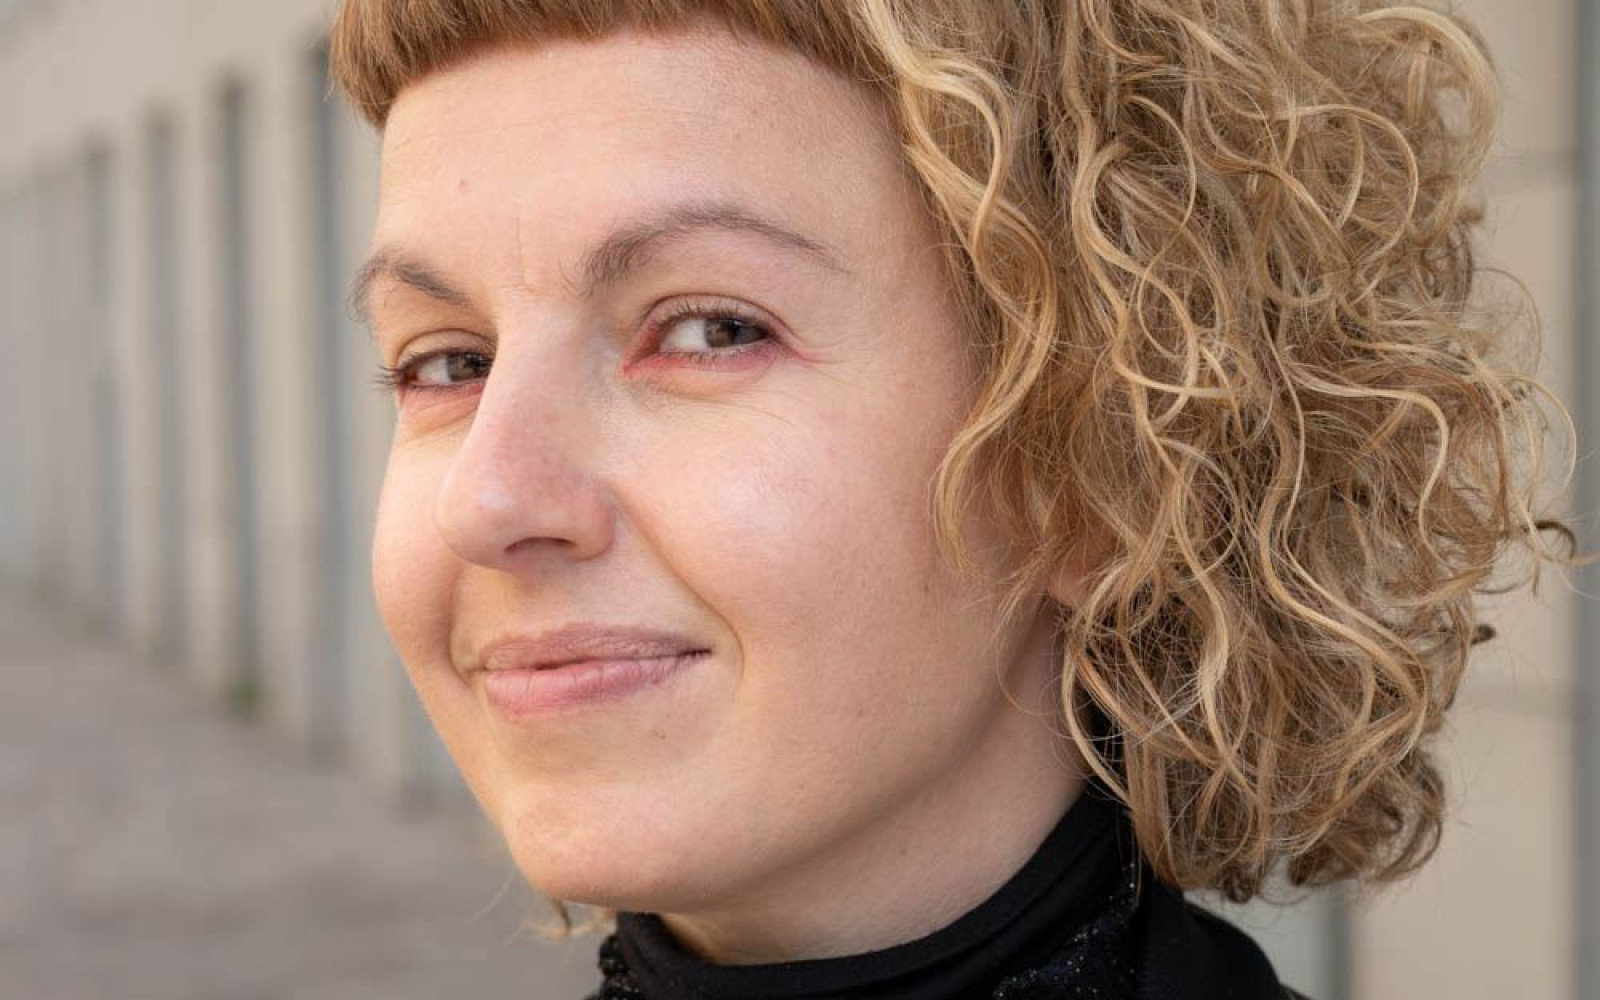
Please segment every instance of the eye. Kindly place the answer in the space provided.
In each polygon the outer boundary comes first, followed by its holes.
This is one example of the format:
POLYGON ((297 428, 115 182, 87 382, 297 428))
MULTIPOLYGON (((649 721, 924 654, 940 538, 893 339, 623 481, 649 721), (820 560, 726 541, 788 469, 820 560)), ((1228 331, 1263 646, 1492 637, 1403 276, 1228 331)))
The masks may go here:
POLYGON ((373 382, 380 388, 400 392, 417 390, 434 391, 459 388, 464 382, 480 380, 486 377, 492 364, 492 359, 479 352, 438 350, 403 360, 394 367, 380 366, 373 382))
POLYGON ((702 302, 693 301, 675 304, 665 316, 650 323, 652 335, 656 342, 655 355, 662 360, 712 366, 736 362, 771 348, 776 342, 769 326, 733 303, 720 301, 702 302))
POLYGON ((740 346, 765 339, 769 334, 761 326, 737 317, 689 314, 673 320, 667 327, 668 332, 657 348, 662 353, 683 353, 694 354, 740 346))

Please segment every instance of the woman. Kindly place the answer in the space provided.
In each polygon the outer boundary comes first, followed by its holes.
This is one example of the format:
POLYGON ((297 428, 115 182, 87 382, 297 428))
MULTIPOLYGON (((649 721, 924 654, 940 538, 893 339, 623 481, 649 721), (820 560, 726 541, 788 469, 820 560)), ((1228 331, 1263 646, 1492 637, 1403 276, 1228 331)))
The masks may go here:
POLYGON ((385 622, 430 716, 529 883, 554 898, 616 911, 616 932, 601 945, 602 997, 1278 997, 1286 994, 1260 950, 1239 930, 1184 903, 1180 890, 1211 886, 1244 901, 1278 864, 1296 885, 1401 877, 1433 853, 1445 803, 1427 747, 1478 636, 1471 597, 1514 543, 1551 559, 1529 507, 1531 469, 1513 463, 1543 432, 1525 380, 1501 355, 1513 342, 1469 313, 1471 180, 1493 132, 1492 71, 1470 29, 1445 15, 1366 2, 1139 0, 345 0, 334 35, 335 77, 383 135, 380 214, 356 299, 374 334, 398 413, 374 546, 374 582, 385 622))

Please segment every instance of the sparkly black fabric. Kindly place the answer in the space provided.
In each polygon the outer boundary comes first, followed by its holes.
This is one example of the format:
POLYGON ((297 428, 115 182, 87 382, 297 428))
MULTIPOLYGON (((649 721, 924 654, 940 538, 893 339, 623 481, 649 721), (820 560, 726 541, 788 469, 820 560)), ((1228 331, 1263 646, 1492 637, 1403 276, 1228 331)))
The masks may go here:
POLYGON ((1126 813, 1092 780, 1024 867, 987 900, 951 924, 920 939, 885 949, 842 957, 751 966, 721 966, 707 963, 681 947, 657 916, 619 913, 616 933, 602 941, 598 958, 604 982, 587 1000, 1282 1000, 1298 996, 1280 985, 1261 949, 1232 924, 1196 907, 1158 880, 1136 850, 1126 813))

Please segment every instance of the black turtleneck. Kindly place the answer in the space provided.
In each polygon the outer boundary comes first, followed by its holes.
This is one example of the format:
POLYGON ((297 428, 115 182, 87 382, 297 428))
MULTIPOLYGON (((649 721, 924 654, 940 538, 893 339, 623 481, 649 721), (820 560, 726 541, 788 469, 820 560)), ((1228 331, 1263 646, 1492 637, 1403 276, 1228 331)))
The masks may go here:
POLYGON ((1124 810, 1092 779, 1025 865, 988 899, 945 927, 919 939, 880 950, 839 957, 753 965, 715 965, 687 952, 654 914, 620 913, 615 933, 601 944, 599 964, 606 980, 591 1000, 1112 1000, 1277 1000, 1284 995, 1261 951, 1238 928, 1185 902, 1178 892, 1160 883, 1138 854, 1124 810))

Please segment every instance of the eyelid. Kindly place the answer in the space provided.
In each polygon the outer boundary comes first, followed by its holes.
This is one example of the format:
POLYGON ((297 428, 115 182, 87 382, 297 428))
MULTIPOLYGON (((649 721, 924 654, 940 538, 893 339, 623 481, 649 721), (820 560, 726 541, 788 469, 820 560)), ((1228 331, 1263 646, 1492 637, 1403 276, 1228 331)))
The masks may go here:
MULTIPOLYGON (((774 341, 781 340, 783 325, 768 312, 738 299, 717 295, 690 294, 659 302, 648 311, 640 324, 644 328, 643 341, 638 357, 647 357, 657 351, 671 325, 679 320, 694 317, 729 318, 760 328, 774 341)), ((690 352, 667 352, 673 354, 690 352)))
POLYGON ((492 369, 494 357, 491 351, 475 346, 445 344, 440 346, 402 351, 400 356, 393 366, 380 362, 372 378, 372 385, 381 391, 394 392, 442 392, 458 390, 487 378, 487 374, 467 382, 443 385, 430 385, 412 384, 405 381, 417 367, 440 357, 471 355, 484 359, 492 369))
MULTIPOLYGON (((750 361, 753 356, 769 352, 783 341, 782 324, 765 310, 736 298, 711 294, 690 294, 660 301, 647 310, 635 326, 643 328, 637 351, 627 366, 648 362, 653 358, 690 358, 689 366, 715 367, 717 359, 750 361), (761 340, 733 347, 710 348, 700 351, 660 351, 660 346, 674 324, 688 318, 731 319, 758 329, 765 335, 761 340)), ((492 372, 494 353, 477 345, 446 344, 437 346, 402 350, 393 366, 380 363, 372 380, 375 387, 393 393, 421 392, 426 393, 453 392, 469 388, 486 380, 489 373, 458 383, 439 385, 414 384, 406 381, 418 367, 442 356, 474 355, 486 360, 492 372)))

